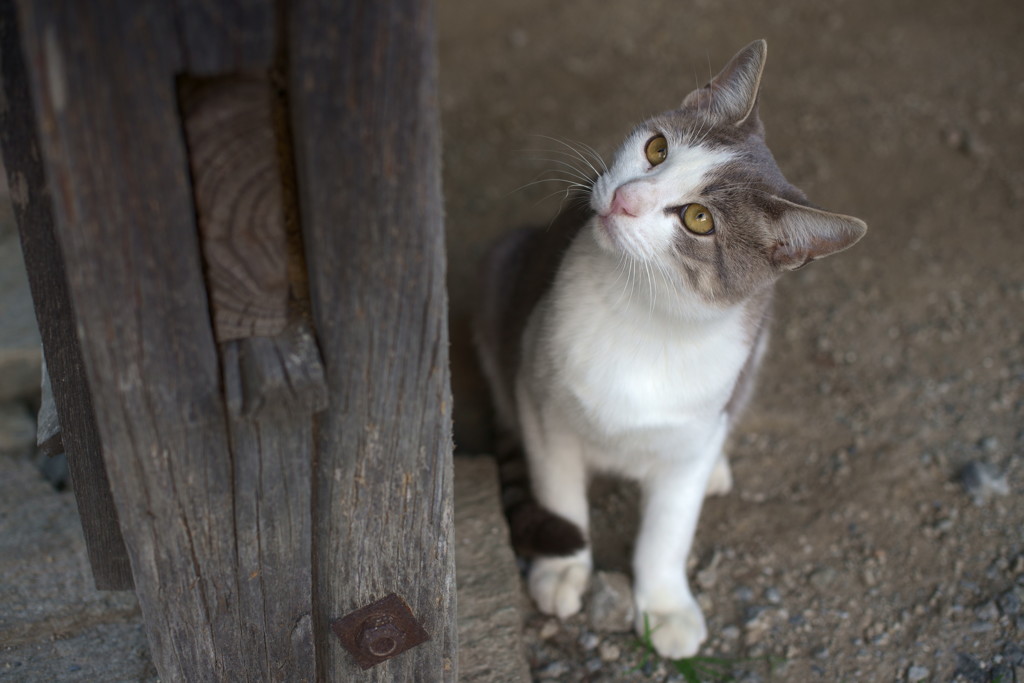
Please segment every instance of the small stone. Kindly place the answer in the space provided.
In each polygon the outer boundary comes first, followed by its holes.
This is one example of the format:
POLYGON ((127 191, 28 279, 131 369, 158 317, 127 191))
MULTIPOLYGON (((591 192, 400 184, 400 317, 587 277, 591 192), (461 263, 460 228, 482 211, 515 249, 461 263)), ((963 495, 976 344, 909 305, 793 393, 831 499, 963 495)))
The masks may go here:
POLYGON ((621 572, 597 572, 593 579, 591 593, 587 606, 587 617, 590 628, 597 633, 619 633, 632 631, 634 619, 633 596, 629 578, 621 572))
POLYGON ((956 664, 956 668, 954 672, 953 677, 960 676, 970 683, 986 683, 988 677, 984 667, 978 658, 964 653, 957 653, 956 664))
POLYGON ((914 665, 909 667, 906 673, 906 680, 910 683, 917 683, 928 678, 930 675, 930 671, 928 668, 921 666, 914 665))
POLYGON ((740 635, 740 630, 737 626, 733 625, 728 625, 721 630, 721 634, 722 638, 728 641, 734 641, 738 639, 740 635))
POLYGON ((707 562, 705 566, 698 571, 695 578, 698 585, 705 590, 709 590, 714 587, 717 582, 717 567, 721 558, 720 552, 716 551, 712 555, 711 559, 707 562))
POLYGON ((709 590, 714 587, 717 582, 717 568, 713 567, 708 567, 697 572, 696 579, 697 584, 702 588, 706 590, 709 590))
POLYGON ((814 571, 809 577, 810 583, 820 590, 825 590, 835 579, 838 572, 830 567, 823 567, 814 571))
POLYGON ((992 464, 979 461, 972 461, 961 470, 960 481, 965 490, 972 498, 976 505, 982 505, 992 496, 1003 496, 1009 494, 1009 486, 1005 474, 1000 474, 992 464))
POLYGON ((594 673, 600 670, 603 666, 604 662, 600 658, 596 657, 591 657, 584 662, 584 667, 589 673, 594 673))
POLYGON ((559 680, 571 672, 571 667, 568 663, 561 661, 555 661, 546 665, 537 672, 540 679, 548 679, 559 680))
POLYGON ((983 438, 979 442, 979 446, 985 451, 989 453, 995 452, 999 447, 999 440, 993 436, 983 438))
POLYGON ((613 662, 619 660, 621 656, 621 648, 613 643, 605 641, 598 646, 598 653, 601 659, 605 662, 613 662))
POLYGON ((1024 593, 1024 589, 1018 588, 1007 591, 1000 596, 997 601, 999 609, 1004 615, 1011 616, 1017 616, 1021 611, 1022 602, 1020 593, 1024 593))
POLYGON ((994 601, 989 601, 975 608, 974 613, 980 620, 989 622, 998 620, 999 616, 999 610, 994 601))
POLYGON ((595 649, 600 642, 600 637, 594 633, 590 632, 585 632, 579 637, 578 641, 582 648, 587 651, 595 649))
POLYGON ((765 600, 772 604, 776 605, 781 603, 782 599, 781 595, 777 588, 773 587, 769 587, 765 589, 764 594, 765 600))
POLYGON ((539 636, 541 640, 547 640, 555 636, 560 630, 560 625, 558 621, 554 619, 550 619, 542 626, 539 632, 539 636))
POLYGON ((753 600, 754 594, 750 588, 745 586, 740 586, 734 590, 734 596, 738 601, 745 602, 749 602, 753 600))

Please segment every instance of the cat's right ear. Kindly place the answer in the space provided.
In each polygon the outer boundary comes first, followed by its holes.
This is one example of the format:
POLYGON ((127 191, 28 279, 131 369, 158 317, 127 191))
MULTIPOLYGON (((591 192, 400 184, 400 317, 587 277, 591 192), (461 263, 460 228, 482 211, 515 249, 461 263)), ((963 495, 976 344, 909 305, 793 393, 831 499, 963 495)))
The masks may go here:
POLYGON ((773 240, 769 248, 769 256, 773 265, 780 270, 796 270, 810 262, 843 250, 851 246, 863 237, 867 230, 866 224, 860 219, 794 203, 777 197, 770 197, 768 205, 769 214, 773 214, 770 222, 773 240))
POLYGON ((762 39, 753 42, 738 52, 722 70, 705 86, 692 92, 683 99, 682 108, 696 110, 717 123, 741 125, 749 119, 757 104, 757 98, 767 54, 767 42, 762 39))

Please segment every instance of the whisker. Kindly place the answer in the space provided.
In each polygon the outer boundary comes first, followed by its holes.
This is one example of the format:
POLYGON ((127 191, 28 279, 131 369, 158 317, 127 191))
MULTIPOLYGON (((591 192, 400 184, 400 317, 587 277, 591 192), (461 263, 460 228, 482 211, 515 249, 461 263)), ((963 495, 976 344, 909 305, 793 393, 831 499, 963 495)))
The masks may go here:
POLYGON ((589 166, 596 176, 600 176, 601 174, 593 164, 577 148, 565 141, 557 138, 541 135, 535 136, 552 141, 565 147, 573 153, 581 160, 589 166))
POLYGON ((569 140, 573 145, 578 145, 600 164, 604 172, 607 172, 609 169, 602 156, 591 146, 583 142, 570 139, 569 140))
POLYGON ((561 167, 560 171, 580 180, 593 185, 594 180, 582 170, 563 160, 542 158, 530 158, 534 161, 541 161, 549 163, 556 164, 561 167))

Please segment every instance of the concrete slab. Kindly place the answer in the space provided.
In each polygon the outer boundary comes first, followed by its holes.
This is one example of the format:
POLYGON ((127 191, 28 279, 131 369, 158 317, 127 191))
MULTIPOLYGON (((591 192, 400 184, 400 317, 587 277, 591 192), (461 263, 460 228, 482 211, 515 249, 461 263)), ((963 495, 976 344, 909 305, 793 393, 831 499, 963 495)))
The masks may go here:
POLYGON ((0 455, 0 678, 29 683, 59 681, 154 681, 138 608, 134 593, 98 591, 94 588, 74 499, 71 493, 57 493, 47 484, 27 458, 0 455))
POLYGON ((460 642, 459 663, 460 681, 530 681, 530 675, 523 639, 523 588, 512 551, 506 521, 500 505, 497 466, 492 456, 460 456, 455 459, 455 517, 459 636, 460 642))

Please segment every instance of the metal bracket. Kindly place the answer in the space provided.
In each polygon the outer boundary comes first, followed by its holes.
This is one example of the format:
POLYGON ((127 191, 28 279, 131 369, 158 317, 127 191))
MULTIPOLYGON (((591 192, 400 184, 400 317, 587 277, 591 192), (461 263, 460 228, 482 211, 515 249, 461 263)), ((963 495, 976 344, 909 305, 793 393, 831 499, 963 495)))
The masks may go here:
POLYGON ((345 648, 361 667, 365 670, 429 640, 430 636, 416 619, 407 603, 397 594, 392 593, 384 598, 342 617, 331 621, 331 627, 345 648))

